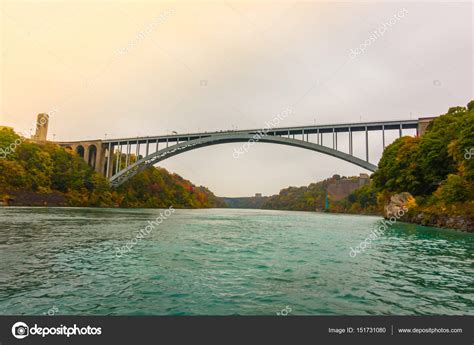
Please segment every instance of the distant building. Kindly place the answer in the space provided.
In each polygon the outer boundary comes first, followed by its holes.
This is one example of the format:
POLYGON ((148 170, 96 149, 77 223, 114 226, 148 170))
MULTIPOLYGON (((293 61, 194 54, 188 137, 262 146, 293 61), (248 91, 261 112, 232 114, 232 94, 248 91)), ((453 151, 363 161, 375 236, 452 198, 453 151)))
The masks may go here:
POLYGON ((261 198, 262 196, 262 194, 260 193, 256 193, 255 196, 257 198, 261 198))
POLYGON ((49 115, 44 113, 40 113, 37 117, 36 130, 35 134, 33 135, 31 139, 38 141, 45 141, 47 140, 47 136, 49 120, 49 115))

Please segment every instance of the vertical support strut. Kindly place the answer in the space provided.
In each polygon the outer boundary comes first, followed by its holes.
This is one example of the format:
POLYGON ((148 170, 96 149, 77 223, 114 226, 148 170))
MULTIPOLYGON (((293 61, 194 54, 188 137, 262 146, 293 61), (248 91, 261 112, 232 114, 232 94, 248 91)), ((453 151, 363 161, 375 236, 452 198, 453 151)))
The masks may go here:
POLYGON ((383 124, 382 126, 382 135, 383 149, 385 149, 385 128, 383 124))
POLYGON ((337 132, 335 132, 335 148, 337 151, 338 147, 338 141, 337 132))
POLYGON ((120 169, 121 160, 122 152, 122 147, 121 143, 118 143, 118 153, 116 168, 116 173, 118 173, 120 169))
POLYGON ((149 141, 147 138, 146 145, 146 156, 150 155, 149 154, 149 141))
POLYGON ((160 151, 159 150, 159 140, 157 137, 156 146, 156 152, 160 151))
POLYGON ((112 144, 113 143, 109 142, 108 153, 107 162, 106 177, 107 179, 110 175, 110 167, 112 160, 111 162, 112 150, 112 144))
POLYGON ((365 129, 366 145, 366 160, 368 163, 369 159, 369 154, 368 137, 368 130, 366 125, 365 129))
POLYGON ((168 136, 166 139, 166 147, 168 148, 169 143, 168 140, 168 136))
POLYGON ((136 154, 136 158, 138 162, 140 151, 140 145, 138 140, 137 140, 136 154))
POLYGON ((352 157, 353 153, 353 142, 352 129, 353 128, 349 127, 349 153, 352 157))
POLYGON ((317 144, 320 144, 319 131, 319 127, 317 130, 317 134, 316 132, 317 136, 317 144))
POLYGON ((399 138, 403 137, 402 136, 402 125, 400 122, 399 129, 399 138))
POLYGON ((126 159, 126 163, 125 167, 128 167, 130 159, 131 146, 129 141, 127 141, 126 159))
POLYGON ((332 144, 334 150, 335 148, 335 130, 333 126, 332 131, 332 139, 333 143, 332 144))

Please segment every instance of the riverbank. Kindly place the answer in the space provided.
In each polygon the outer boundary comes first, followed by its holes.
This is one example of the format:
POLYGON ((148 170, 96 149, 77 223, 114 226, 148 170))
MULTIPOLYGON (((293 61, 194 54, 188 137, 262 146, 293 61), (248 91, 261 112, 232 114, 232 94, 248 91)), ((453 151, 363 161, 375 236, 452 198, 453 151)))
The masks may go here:
MULTIPOLYGON (((95 208, 118 208, 129 209, 138 208, 159 209, 164 207, 149 205, 142 205, 138 206, 128 205, 122 205, 115 203, 111 200, 109 203, 105 203, 102 205, 93 205, 81 204, 74 200, 73 200, 66 194, 58 192, 50 192, 40 193, 28 191, 8 191, 0 194, 0 207, 72 207, 95 208)), ((216 197, 216 202, 206 206, 196 207, 192 207, 188 205, 169 205, 179 209, 223 208, 226 206, 216 197)))
MULTIPOLYGON (((145 208, 166 208, 172 205, 177 208, 200 208, 223 207, 224 203, 207 188, 203 186, 198 186, 178 175, 158 167, 149 167, 117 188, 111 188, 106 178, 89 167, 79 154, 67 148, 63 148, 51 142, 39 143, 28 140, 24 140, 12 150, 0 158, 0 204, 20 206, 74 206, 145 208)), ((9 147, 11 143, 18 142, 21 138, 11 129, 3 127, 0 131, 0 147, 9 147)), ((113 167, 118 161, 124 169, 125 159, 117 154, 113 158, 113 167)), ((131 164, 137 159, 136 155, 130 155, 131 164)))
MULTIPOLYGON (((469 232, 474 232, 474 219, 463 216, 455 216, 446 214, 412 210, 400 219, 402 222, 427 226, 443 229, 448 229, 469 232)), ((15 207, 69 207, 74 206, 88 208, 93 206, 78 206, 70 203, 65 195, 57 192, 51 193, 39 193, 29 192, 13 191, 9 193, 7 198, 0 200, 0 207, 6 207, 10 206, 15 207)), ((322 211, 310 211, 302 210, 298 212, 317 213, 322 213, 348 215, 369 216, 378 216, 387 219, 391 218, 381 212, 348 212, 334 211, 330 210, 326 212, 322 211)), ((105 208, 116 208, 131 209, 140 207, 126 207, 118 205, 110 205, 105 208)), ((207 208, 226 208, 226 206, 221 205, 216 207, 204 207, 207 208)), ((175 207, 178 209, 197 209, 189 207, 175 207)), ((152 209, 157 207, 141 207, 152 209)), ((246 208, 249 209, 261 209, 259 208, 246 208)), ((288 210, 275 210, 278 211, 290 211, 288 210)))
POLYGON ((0 206, 39 206, 60 207, 64 207, 69 206, 68 201, 66 196, 61 193, 57 192, 49 193, 38 193, 26 191, 8 191, 3 197, 0 201, 0 206))

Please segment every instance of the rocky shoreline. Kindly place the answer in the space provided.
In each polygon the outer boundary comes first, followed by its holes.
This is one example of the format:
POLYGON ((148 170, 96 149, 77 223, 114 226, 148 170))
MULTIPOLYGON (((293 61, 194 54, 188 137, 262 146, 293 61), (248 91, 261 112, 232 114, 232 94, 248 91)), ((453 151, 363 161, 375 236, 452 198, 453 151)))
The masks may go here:
POLYGON ((60 193, 55 192, 49 193, 40 193, 25 191, 8 191, 8 194, 4 198, 0 199, 0 206, 40 206, 59 207, 63 207, 68 206, 68 201, 66 197, 60 193))
POLYGON ((474 219, 468 217, 448 215, 441 212, 435 214, 421 210, 419 210, 414 198, 410 193, 404 192, 391 196, 390 201, 384 206, 384 218, 389 219, 400 212, 401 208, 405 207, 409 210, 400 219, 401 221, 426 226, 459 230, 467 232, 474 232, 474 219))
POLYGON ((451 216, 442 214, 438 215, 429 214, 429 213, 420 212, 414 216, 409 217, 409 222, 426 226, 430 226, 442 228, 454 229, 463 231, 468 232, 474 232, 474 220, 470 218, 459 216, 451 216))

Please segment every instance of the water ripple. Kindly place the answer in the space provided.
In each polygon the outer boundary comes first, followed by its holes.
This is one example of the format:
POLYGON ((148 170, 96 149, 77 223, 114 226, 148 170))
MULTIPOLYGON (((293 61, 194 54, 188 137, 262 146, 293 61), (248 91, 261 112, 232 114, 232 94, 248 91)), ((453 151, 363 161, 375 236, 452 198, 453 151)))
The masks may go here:
POLYGON ((116 258, 116 247, 122 247, 159 214, 160 210, 89 209, 75 208, 0 208, 0 314, 41 315, 55 305, 62 315, 273 315, 289 305, 292 315, 457 315, 474 313, 474 235, 401 223, 394 224, 363 253, 354 258, 349 257, 349 250, 367 237, 380 221, 378 217, 368 217, 311 213, 246 210, 178 210, 122 258, 116 258))

